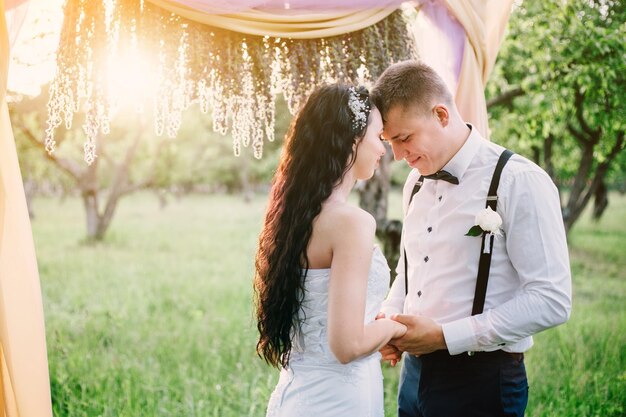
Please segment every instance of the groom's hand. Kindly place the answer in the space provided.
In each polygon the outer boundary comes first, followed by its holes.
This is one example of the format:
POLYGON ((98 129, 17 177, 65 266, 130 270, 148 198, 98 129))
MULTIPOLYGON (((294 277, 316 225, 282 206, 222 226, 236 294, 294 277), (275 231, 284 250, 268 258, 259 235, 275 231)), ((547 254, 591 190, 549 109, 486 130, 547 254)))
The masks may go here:
POLYGON ((423 316, 396 314, 390 318, 403 324, 407 327, 407 331, 404 336, 390 341, 391 344, 401 351, 405 351, 413 355, 421 355, 447 348, 441 325, 438 324, 431 319, 423 316))

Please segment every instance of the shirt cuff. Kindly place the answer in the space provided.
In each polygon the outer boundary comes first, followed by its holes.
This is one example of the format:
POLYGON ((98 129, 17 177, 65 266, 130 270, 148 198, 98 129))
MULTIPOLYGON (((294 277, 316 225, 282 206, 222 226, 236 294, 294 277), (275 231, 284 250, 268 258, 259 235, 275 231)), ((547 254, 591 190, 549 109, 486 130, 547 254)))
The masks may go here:
POLYGON ((444 324, 442 324, 442 329, 449 354, 454 355, 473 350, 477 350, 477 342, 471 321, 471 317, 469 317, 444 324))

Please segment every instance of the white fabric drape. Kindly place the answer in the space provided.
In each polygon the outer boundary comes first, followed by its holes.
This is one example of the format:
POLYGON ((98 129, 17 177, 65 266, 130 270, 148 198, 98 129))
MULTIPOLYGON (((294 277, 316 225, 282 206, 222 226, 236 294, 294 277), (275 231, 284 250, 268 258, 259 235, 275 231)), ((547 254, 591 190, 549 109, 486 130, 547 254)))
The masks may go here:
MULTIPOLYGON (((0 417, 52 417, 42 300, 34 245, 22 181, 6 101, 6 87, 9 59, 9 33, 16 33, 17 29, 6 27, 4 0, 0 0, 0 369, 0 417)), ((12 14, 11 23, 22 21, 12 14)), ((21 2, 12 1, 11 5, 17 7, 21 2)))
POLYGON ((284 37, 298 39, 309 39, 335 36, 360 30, 376 23, 383 19, 397 9, 398 1, 394 0, 380 1, 375 8, 354 9, 350 8, 320 9, 305 11, 297 10, 292 8, 279 10, 255 9, 233 14, 219 14, 203 11, 207 8, 211 10, 213 1, 196 1, 194 7, 181 4, 185 2, 169 0, 146 0, 157 6, 194 21, 214 27, 257 36, 284 37), (203 3, 206 7, 200 7, 197 3, 203 3))

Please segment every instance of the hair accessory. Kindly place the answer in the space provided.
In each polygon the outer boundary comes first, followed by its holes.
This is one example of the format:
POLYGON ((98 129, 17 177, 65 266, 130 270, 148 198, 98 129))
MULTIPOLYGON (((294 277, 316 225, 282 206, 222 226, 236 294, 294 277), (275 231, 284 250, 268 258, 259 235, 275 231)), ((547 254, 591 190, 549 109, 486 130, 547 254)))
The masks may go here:
POLYGON ((359 132, 364 129, 367 123, 367 118, 370 111, 371 110, 369 105, 363 98, 362 100, 354 87, 349 87, 349 98, 348 105, 350 109, 353 114, 352 123, 353 130, 359 132))

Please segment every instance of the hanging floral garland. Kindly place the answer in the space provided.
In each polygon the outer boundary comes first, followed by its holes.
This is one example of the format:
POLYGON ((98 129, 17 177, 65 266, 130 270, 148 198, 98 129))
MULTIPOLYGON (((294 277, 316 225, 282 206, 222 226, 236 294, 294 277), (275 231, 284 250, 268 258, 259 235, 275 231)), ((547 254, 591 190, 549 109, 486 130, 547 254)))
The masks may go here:
POLYGON ((415 57, 414 43, 401 10, 397 10, 381 21, 362 30, 339 36, 316 39, 293 39, 253 36, 212 27, 186 19, 146 2, 135 0, 116 0, 107 2, 84 0, 67 0, 64 12, 65 16, 57 56, 57 71, 50 87, 49 115, 46 142, 48 153, 55 149, 54 130, 63 123, 70 129, 74 113, 82 109, 87 113, 83 127, 87 137, 84 150, 86 163, 91 164, 97 156, 96 136, 109 133, 110 118, 121 101, 138 96, 151 100, 153 109, 154 127, 157 134, 175 137, 180 126, 183 111, 192 103, 199 102, 202 113, 212 112, 214 130, 223 133, 232 132, 234 153, 239 156, 242 146, 252 146, 256 157, 261 159, 264 140, 274 140, 275 94, 282 92, 293 115, 304 98, 319 84, 331 81, 370 83, 391 63, 415 57), (122 86, 114 86, 122 79, 122 86))

